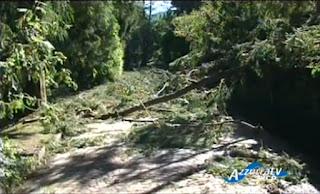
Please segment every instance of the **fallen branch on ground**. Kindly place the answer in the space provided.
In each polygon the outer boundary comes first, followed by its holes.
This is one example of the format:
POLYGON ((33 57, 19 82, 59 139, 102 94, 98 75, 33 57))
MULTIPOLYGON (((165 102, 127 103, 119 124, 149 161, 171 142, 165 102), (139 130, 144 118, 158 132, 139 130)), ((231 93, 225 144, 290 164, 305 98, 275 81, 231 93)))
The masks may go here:
POLYGON ((164 85, 154 96, 157 97, 164 91, 166 87, 169 87, 167 86, 169 85, 167 81, 164 85))
POLYGON ((263 127, 259 125, 257 126, 256 126, 247 122, 241 120, 237 120, 229 119, 231 120, 226 120, 218 122, 212 123, 195 123, 197 124, 191 123, 166 123, 169 124, 171 126, 177 126, 175 127, 186 126, 198 127, 201 126, 210 126, 221 125, 229 123, 234 123, 244 125, 250 128, 255 129, 260 129, 263 127))
POLYGON ((166 112, 174 112, 174 110, 167 109, 163 108, 149 108, 149 110, 153 111, 166 112))
POLYGON ((44 119, 43 117, 36 117, 32 118, 24 118, 20 119, 19 123, 20 121, 23 125, 24 124, 35 122, 40 121, 44 119))
POLYGON ((153 105, 165 102, 178 98, 195 89, 199 89, 205 86, 213 87, 220 83, 220 79, 224 78, 233 74, 242 67, 236 67, 238 68, 229 69, 222 72, 217 73, 214 75, 204 78, 201 80, 195 83, 193 83, 177 91, 170 94, 164 95, 157 98, 152 99, 143 103, 121 111, 116 111, 112 113, 110 113, 97 117, 97 119, 101 119, 103 120, 111 118, 120 117, 122 117, 137 111, 143 110, 147 107, 153 106, 153 105))
POLYGON ((214 123, 212 124, 215 125, 222 125, 226 123, 234 123, 241 124, 253 129, 261 129, 262 127, 260 125, 256 126, 244 121, 240 120, 235 120, 231 119, 229 120, 225 120, 220 122, 214 123))
POLYGON ((36 121, 40 120, 40 117, 35 117, 37 118, 23 119, 22 122, 23 124, 28 123, 36 122, 36 121))
POLYGON ((140 119, 128 118, 124 118, 121 120, 125 121, 134 122, 154 122, 158 120, 157 118, 144 118, 140 119))

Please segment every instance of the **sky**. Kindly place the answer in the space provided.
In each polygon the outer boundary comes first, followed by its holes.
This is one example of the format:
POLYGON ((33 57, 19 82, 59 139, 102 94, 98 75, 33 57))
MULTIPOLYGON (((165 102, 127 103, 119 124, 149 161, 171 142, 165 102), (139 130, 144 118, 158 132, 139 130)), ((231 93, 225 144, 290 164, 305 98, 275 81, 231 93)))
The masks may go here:
MULTIPOLYGON (((158 1, 151 1, 152 9, 152 15, 162 12, 164 12, 168 10, 172 5, 171 6, 171 2, 170 0, 164 1, 160 1, 156 0, 158 1)), ((147 8, 150 4, 150 1, 148 1, 146 0, 145 5, 147 8)), ((147 12, 148 14, 148 10, 146 10, 147 12)))

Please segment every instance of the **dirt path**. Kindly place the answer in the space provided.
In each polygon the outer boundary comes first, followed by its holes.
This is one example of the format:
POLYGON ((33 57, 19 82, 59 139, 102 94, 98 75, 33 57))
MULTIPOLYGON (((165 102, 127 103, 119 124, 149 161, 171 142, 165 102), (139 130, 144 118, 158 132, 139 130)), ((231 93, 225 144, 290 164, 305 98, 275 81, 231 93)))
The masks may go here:
MULTIPOLYGON (((27 193, 158 193, 245 193, 269 193, 271 190, 258 184, 253 183, 248 185, 240 184, 227 184, 221 177, 217 177, 206 173, 205 168, 206 162, 216 156, 224 154, 224 149, 228 146, 217 146, 211 150, 171 149, 167 149, 159 150, 150 156, 146 156, 140 153, 132 151, 126 144, 121 141, 121 138, 128 133, 132 126, 132 123, 126 122, 118 122, 112 123, 103 122, 89 124, 90 132, 83 134, 77 138, 93 137, 99 135, 104 135, 108 136, 105 146, 99 146, 83 148, 70 152, 56 155, 50 162, 48 168, 38 173, 38 175, 29 180, 22 190, 27 193)), ((291 193, 315 193, 319 192, 311 185, 307 183, 296 186, 288 186, 282 190, 291 193)), ((236 144, 250 143, 253 140, 247 140, 245 141, 240 141, 236 144)), ((229 139, 227 143, 240 139, 229 139)))

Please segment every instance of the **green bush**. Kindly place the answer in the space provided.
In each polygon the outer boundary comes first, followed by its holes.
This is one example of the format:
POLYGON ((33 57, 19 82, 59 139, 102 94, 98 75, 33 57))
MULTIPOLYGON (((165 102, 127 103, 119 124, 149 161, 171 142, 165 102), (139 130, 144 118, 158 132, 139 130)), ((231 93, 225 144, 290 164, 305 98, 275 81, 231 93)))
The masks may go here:
POLYGON ((4 143, 2 153, 3 153, 5 157, 6 163, 3 169, 4 171, 4 177, 0 177, 1 181, 0 184, 0 188, 2 188, 8 193, 12 192, 14 188, 15 188, 23 183, 29 173, 36 168, 39 163, 38 162, 33 156, 26 157, 22 156, 19 153, 15 145, 7 138, 5 138, 3 142, 4 143))

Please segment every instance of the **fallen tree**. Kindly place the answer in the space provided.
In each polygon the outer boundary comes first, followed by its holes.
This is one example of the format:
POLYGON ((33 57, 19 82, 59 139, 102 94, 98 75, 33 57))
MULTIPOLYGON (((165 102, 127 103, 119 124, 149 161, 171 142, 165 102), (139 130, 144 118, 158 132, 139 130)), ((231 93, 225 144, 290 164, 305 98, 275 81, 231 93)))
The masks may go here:
POLYGON ((233 75, 240 71, 243 67, 235 67, 237 68, 233 68, 219 72, 204 78, 197 82, 195 82, 185 87, 170 94, 164 95, 147 101, 135 106, 120 111, 116 111, 112 113, 105 114, 97 117, 97 119, 100 119, 105 120, 111 118, 122 117, 130 114, 137 111, 143 110, 148 107, 161 103, 165 102, 178 98, 195 89, 200 89, 204 87, 210 87, 210 88, 214 87, 219 84, 220 80, 223 78, 229 78, 233 75))

